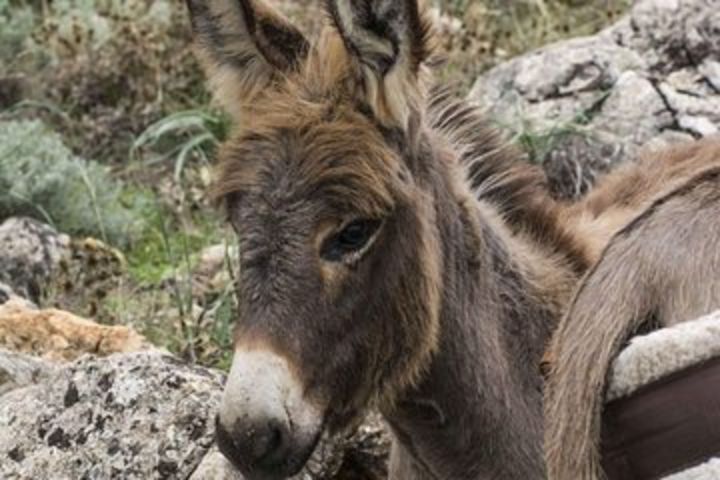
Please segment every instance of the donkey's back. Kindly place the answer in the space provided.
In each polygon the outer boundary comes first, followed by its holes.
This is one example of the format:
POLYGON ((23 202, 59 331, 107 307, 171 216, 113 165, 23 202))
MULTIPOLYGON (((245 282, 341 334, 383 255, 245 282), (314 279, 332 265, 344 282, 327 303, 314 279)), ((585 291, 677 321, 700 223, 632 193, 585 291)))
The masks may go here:
MULTIPOLYGON (((600 418, 607 378, 611 363, 634 332, 651 330, 695 319, 720 308, 720 147, 720 141, 711 139, 669 150, 657 158, 667 189, 654 198, 611 238, 596 264, 581 283, 552 341, 550 356, 554 364, 546 395, 546 450, 550 479, 584 478, 589 479, 600 478, 600 418)), ((642 192, 627 190, 620 197, 628 205, 640 198, 642 192)), ((631 176, 614 178, 615 185, 632 180, 631 176)), ((685 404, 676 408, 688 408, 685 404)))

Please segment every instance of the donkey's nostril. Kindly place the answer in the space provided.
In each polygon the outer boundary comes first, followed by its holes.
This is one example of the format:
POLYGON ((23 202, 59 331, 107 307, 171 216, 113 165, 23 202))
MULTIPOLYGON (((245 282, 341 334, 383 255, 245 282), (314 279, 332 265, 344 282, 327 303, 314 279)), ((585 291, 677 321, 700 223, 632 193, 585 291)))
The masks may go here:
POLYGON ((252 441, 253 456, 259 464, 267 465, 280 462, 283 458, 277 458, 283 456, 283 449, 284 439, 287 435, 281 425, 277 422, 271 420, 261 427, 259 427, 248 436, 252 441))
POLYGON ((216 436, 218 445, 222 453, 235 464, 238 468, 254 470, 259 468, 266 471, 272 471, 276 468, 283 468, 288 453, 286 446, 290 433, 284 426, 282 422, 274 419, 261 421, 256 421, 251 424, 243 424, 237 423, 229 432, 218 419, 216 423, 216 436))

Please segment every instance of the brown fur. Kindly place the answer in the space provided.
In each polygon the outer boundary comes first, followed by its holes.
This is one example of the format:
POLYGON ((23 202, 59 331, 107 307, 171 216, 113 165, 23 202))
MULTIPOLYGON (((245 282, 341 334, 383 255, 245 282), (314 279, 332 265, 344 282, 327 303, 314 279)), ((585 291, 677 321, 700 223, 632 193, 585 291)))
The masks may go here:
MULTIPOLYGON (((428 99, 428 59, 432 49, 429 25, 415 0, 329 1, 330 23, 315 42, 300 41, 302 48, 273 52, 279 46, 252 33, 247 15, 271 20, 269 31, 298 35, 287 22, 257 1, 239 3, 257 11, 237 10, 236 2, 214 0, 209 10, 191 0, 198 49, 212 78, 218 74, 233 81, 211 82, 220 98, 240 121, 231 139, 222 147, 215 196, 225 201, 229 219, 238 232, 241 249, 237 342, 264 345, 286 357, 303 383, 308 398, 325 413, 324 424, 333 431, 349 425, 372 401, 382 409, 396 436, 391 469, 391 479, 542 479, 542 380, 535 367, 580 275, 599 257, 598 247, 580 230, 591 224, 607 238, 624 223, 606 217, 630 219, 632 211, 588 200, 584 207, 561 204, 550 197, 543 171, 526 163, 487 125, 477 111, 440 93, 428 99), (378 221, 380 226, 364 250, 332 262, 323 256, 324 245, 356 218, 378 221), (238 50, 246 61, 239 67, 226 52, 238 50), (219 27, 237 26, 226 35, 217 35, 219 27)), ((648 191, 633 196, 633 206, 661 187, 654 181, 648 191)), ((609 181, 604 190, 609 197, 624 189, 609 181)))
MULTIPOLYGON (((549 355, 553 364, 546 394, 546 450, 549 478, 560 480, 571 478, 592 480, 602 477, 599 449, 600 419, 608 372, 612 361, 634 333, 691 320, 720 307, 720 256, 718 246, 720 235, 720 141, 709 140, 673 150, 653 160, 664 167, 660 172, 674 187, 658 197, 610 240, 599 261, 584 279, 553 339, 549 355), (686 172, 676 172, 674 166, 680 163, 706 165, 706 169, 687 178, 686 172)), ((636 193, 622 184, 626 180, 648 187, 647 179, 631 174, 625 177, 616 176, 608 182, 620 192, 617 209, 638 200, 636 193)), ((603 199, 595 195, 588 203, 604 208, 603 199)))
POLYGON ((304 57, 308 46, 301 33, 291 25, 277 12, 264 2, 253 0, 241 0, 234 2, 222 0, 188 1, 194 31, 196 35, 196 53, 208 76, 209 83, 217 97, 228 107, 228 111, 239 121, 243 120, 245 109, 250 106, 256 95, 275 82, 286 73, 291 72, 304 57))
POLYGON ((700 170, 718 161, 714 156, 713 145, 719 140, 711 139, 692 143, 662 152, 648 152, 636 162, 629 162, 619 167, 602 179, 599 183, 586 197, 576 204, 570 206, 567 213, 568 227, 582 235, 586 246, 586 254, 596 260, 613 234, 631 219, 656 196, 674 185, 682 182, 700 170))

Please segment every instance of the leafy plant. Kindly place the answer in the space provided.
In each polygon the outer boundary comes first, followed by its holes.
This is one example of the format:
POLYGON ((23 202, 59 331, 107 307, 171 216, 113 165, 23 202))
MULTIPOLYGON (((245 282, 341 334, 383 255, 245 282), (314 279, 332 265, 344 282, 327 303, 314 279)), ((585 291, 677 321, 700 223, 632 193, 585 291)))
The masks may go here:
POLYGON ((17 56, 21 53, 28 47, 30 34, 35 24, 34 16, 31 8, 27 6, 13 6, 9 0, 0 0, 0 73, 7 73, 8 66, 12 65, 17 56))
POLYGON ((147 198, 142 195, 128 195, 122 184, 112 179, 107 169, 76 156, 66 147, 59 136, 45 127, 40 121, 8 121, 0 123, 0 218, 23 215, 39 218, 70 234, 95 236, 111 244, 125 245, 140 229, 147 198))
POLYGON ((190 158, 196 158, 205 163, 209 163, 209 158, 212 152, 218 144, 226 136, 230 119, 218 113, 197 109, 179 112, 170 115, 149 126, 134 142, 131 155, 136 156, 142 149, 153 148, 160 154, 147 162, 151 164, 164 161, 170 158, 174 159, 174 176, 176 181, 180 182, 185 166, 190 158))

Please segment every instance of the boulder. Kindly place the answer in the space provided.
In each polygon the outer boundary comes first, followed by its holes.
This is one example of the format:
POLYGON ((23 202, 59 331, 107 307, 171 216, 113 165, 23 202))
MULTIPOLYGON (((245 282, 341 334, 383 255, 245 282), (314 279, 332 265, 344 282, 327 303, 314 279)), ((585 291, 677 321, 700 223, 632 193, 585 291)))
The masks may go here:
MULTIPOLYGON (((184 363, 169 355, 156 351, 116 354, 108 357, 84 356, 69 364, 60 365, 0 349, 0 478, 8 480, 33 478, 74 479, 145 479, 242 480, 214 446, 214 416, 222 393, 223 375, 216 371, 184 363)), ((344 479, 384 479, 388 440, 376 416, 351 436, 334 440, 324 439, 306 468, 295 480, 344 479), (353 476, 346 472, 351 467, 353 476)))
POLYGON ((6 284, 18 295, 34 302, 39 301, 43 288, 47 283, 63 258, 70 254, 70 238, 66 235, 57 233, 54 229, 35 220, 27 218, 9 218, 0 225, 0 281, 6 284))
POLYGON ((239 264, 239 248, 235 245, 230 245, 223 243, 207 247, 200 252, 197 264, 193 270, 192 275, 192 284, 193 296, 196 298, 202 298, 210 294, 221 292, 230 286, 232 289, 233 277, 230 266, 239 264))
POLYGON ((11 390, 30 385, 46 380, 54 373, 57 367, 54 363, 43 359, 5 350, 0 347, 0 397, 11 390))
POLYGON ((108 355, 113 353, 137 351, 153 348, 145 338, 129 327, 100 325, 96 323, 64 311, 54 309, 38 310, 17 298, 0 305, 0 345, 15 351, 39 355, 49 359, 62 360, 72 360, 86 353, 92 353, 100 355, 108 355))
POLYGON ((120 354, 104 358, 86 356, 56 371, 40 383, 11 390, 0 397, 0 478, 11 480, 32 478, 75 479, 122 478, 126 479, 169 478, 189 478, 213 444, 212 412, 220 397, 222 378, 219 373, 182 364, 173 357, 153 352, 131 354, 120 354))
MULTIPOLYGON (((487 107, 491 118, 519 133, 579 137, 584 140, 560 141, 538 161, 547 161, 551 171, 574 170, 604 170, 644 148, 655 148, 720 132, 720 9, 716 0, 638 0, 624 19, 593 36, 562 41, 521 56, 495 67, 477 80, 470 94, 471 99, 487 107), (573 157, 582 159, 565 166, 573 157)), ((572 177, 564 183, 582 182, 581 177, 564 172, 572 177)))
POLYGON ((8 285, 4 283, 0 282, 0 306, 1 306, 8 302, 12 301, 17 304, 21 304, 28 308, 34 308, 35 306, 33 303, 17 295, 13 289, 8 285))

